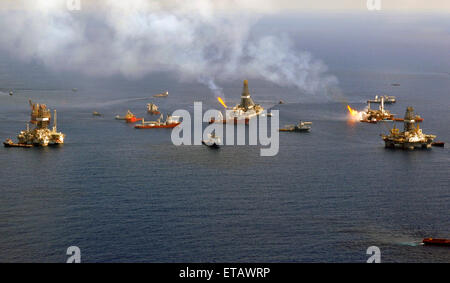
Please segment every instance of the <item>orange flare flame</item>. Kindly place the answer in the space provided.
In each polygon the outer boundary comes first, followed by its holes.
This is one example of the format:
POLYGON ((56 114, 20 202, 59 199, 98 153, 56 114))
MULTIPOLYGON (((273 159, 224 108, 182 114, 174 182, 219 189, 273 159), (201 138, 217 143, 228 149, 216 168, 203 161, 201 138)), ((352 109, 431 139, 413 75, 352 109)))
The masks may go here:
POLYGON ((350 114, 350 115, 354 117, 358 115, 359 113, 358 111, 353 109, 348 105, 347 106, 348 110, 350 114))
POLYGON ((221 97, 219 97, 217 98, 220 103, 226 108, 228 108, 224 101, 223 101, 221 97))

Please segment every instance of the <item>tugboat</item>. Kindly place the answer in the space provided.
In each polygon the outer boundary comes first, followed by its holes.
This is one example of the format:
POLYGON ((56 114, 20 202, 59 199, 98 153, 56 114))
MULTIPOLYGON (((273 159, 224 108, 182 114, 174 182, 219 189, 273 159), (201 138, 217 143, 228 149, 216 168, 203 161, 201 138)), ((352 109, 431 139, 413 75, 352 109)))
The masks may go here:
POLYGON ((425 148, 431 148, 433 140, 437 137, 435 135, 431 135, 423 134, 421 129, 419 127, 419 123, 423 120, 419 115, 414 115, 414 111, 413 107, 407 107, 404 119, 403 118, 404 125, 404 129, 402 133, 395 127, 389 131, 391 132, 387 135, 381 135, 385 143, 385 148, 400 148, 404 149, 425 148))
POLYGON ((312 125, 312 122, 304 122, 300 121, 297 125, 286 125, 285 128, 278 129, 280 130, 278 131, 295 132, 307 132, 311 129, 310 125, 312 125))
POLYGON ((17 137, 18 139, 18 143, 13 143, 11 139, 7 139, 4 143, 4 147, 24 147, 41 146, 56 145, 63 144, 65 136, 62 132, 57 132, 56 115, 56 109, 54 112, 54 118, 53 127, 50 131, 48 128, 51 118, 50 110, 46 108, 43 104, 38 107, 38 111, 35 118, 36 120, 36 125, 34 129, 30 130, 28 123, 26 130, 20 132, 17 137))
POLYGON ((157 115, 161 114, 159 110, 158 111, 158 107, 157 105, 152 103, 148 103, 147 106, 147 112, 152 115, 157 115))
POLYGON ((167 97, 169 94, 167 90, 165 93, 162 93, 158 94, 152 96, 154 97, 167 97))
POLYGON ((3 142, 4 146, 7 147, 20 147, 29 148, 34 146, 31 144, 24 144, 14 143, 11 139, 7 138, 5 142, 3 142))
POLYGON ((136 130, 137 129, 142 129, 163 128, 173 128, 177 126, 181 123, 179 120, 180 116, 172 116, 168 114, 165 121, 162 122, 163 118, 163 114, 161 114, 160 119, 159 117, 157 121, 153 121, 145 122, 143 118, 142 120, 142 124, 135 125, 136 130))
POLYGON ((215 132, 211 133, 213 134, 208 134, 208 137, 210 138, 202 140, 202 144, 211 148, 216 148, 216 149, 220 147, 221 141, 219 137, 215 135, 215 132))
POLYGON ((114 118, 117 120, 124 120, 128 123, 135 123, 135 122, 143 120, 143 118, 136 118, 136 117, 129 109, 124 117, 122 117, 118 115, 114 118))
POLYGON ((445 143, 441 141, 436 141, 438 142, 432 142, 432 146, 440 147, 444 147, 445 143))
POLYGON ((446 246, 450 247, 450 240, 448 239, 428 238, 424 238, 422 242, 425 245, 445 246, 446 246))

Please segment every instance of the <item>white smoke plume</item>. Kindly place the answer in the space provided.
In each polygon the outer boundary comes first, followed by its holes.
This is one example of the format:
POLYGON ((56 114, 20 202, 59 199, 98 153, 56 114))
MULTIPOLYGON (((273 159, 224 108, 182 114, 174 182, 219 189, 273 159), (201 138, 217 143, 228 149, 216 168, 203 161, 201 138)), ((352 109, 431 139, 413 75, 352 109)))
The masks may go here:
POLYGON ((250 37, 252 28, 264 11, 274 9, 270 4, 260 4, 265 1, 194 0, 184 1, 171 0, 157 1, 132 0, 126 1, 101 0, 95 1, 81 0, 81 11, 72 11, 67 8, 67 0, 39 0, 27 1, 15 1, 15 7, 1 7, 0 18, 0 50, 24 61, 37 60, 53 70, 62 71, 66 70, 82 72, 89 75, 106 77, 119 74, 129 78, 140 78, 154 72, 167 71, 176 74, 181 81, 198 81, 204 83, 217 95, 223 92, 214 81, 253 79, 262 79, 284 86, 297 87, 303 94, 324 94, 337 83, 336 78, 327 74, 326 66, 307 52, 298 52, 294 50, 288 37, 262 36, 258 38, 250 37))

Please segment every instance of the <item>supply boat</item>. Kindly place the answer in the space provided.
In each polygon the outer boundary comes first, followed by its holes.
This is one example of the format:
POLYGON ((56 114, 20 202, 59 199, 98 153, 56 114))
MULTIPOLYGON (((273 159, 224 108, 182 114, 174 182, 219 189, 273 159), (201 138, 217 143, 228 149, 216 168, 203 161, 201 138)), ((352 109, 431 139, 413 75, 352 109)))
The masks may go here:
POLYGON ((278 129, 280 130, 278 131, 295 132, 306 132, 310 130, 311 129, 310 125, 312 125, 312 122, 305 122, 301 121, 296 125, 286 125, 285 128, 278 129))
POLYGON ((152 115, 157 115, 161 114, 159 110, 158 111, 158 107, 157 105, 152 103, 148 103, 147 106, 147 112, 152 115))
POLYGON ((173 128, 177 126, 182 122, 179 121, 180 117, 179 116, 175 116, 167 115, 166 120, 162 122, 163 118, 163 114, 161 114, 160 119, 159 117, 157 121, 152 121, 146 122, 143 118, 142 120, 142 124, 139 124, 135 125, 136 130, 137 129, 143 129, 162 128, 173 128))
POLYGON ((154 97, 167 97, 169 94, 167 90, 165 93, 162 93, 158 94, 152 96, 154 97))

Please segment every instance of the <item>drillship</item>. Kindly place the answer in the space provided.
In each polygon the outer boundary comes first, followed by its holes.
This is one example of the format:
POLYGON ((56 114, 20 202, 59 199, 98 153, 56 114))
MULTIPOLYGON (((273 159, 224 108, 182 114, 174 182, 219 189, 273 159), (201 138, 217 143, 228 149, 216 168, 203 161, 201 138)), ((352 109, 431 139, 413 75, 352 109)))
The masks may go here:
POLYGON ((20 147, 39 146, 43 146, 63 144, 65 136, 62 132, 57 132, 56 113, 55 109, 54 114, 53 128, 50 130, 48 127, 50 123, 51 117, 50 111, 45 104, 37 105, 38 106, 32 109, 32 122, 35 122, 36 124, 35 128, 30 130, 28 123, 26 130, 20 132, 17 137, 19 142, 15 145, 10 138, 3 144, 7 147, 15 146, 20 147))
POLYGON ((402 133, 395 127, 389 131, 391 132, 387 135, 381 135, 385 143, 385 147, 390 148, 401 148, 405 149, 424 148, 431 148, 433 140, 437 137, 434 135, 423 134, 422 130, 419 128, 419 124, 423 119, 419 116, 414 114, 414 109, 411 107, 407 107, 404 119, 396 119, 396 121, 404 121, 404 129, 402 133))

